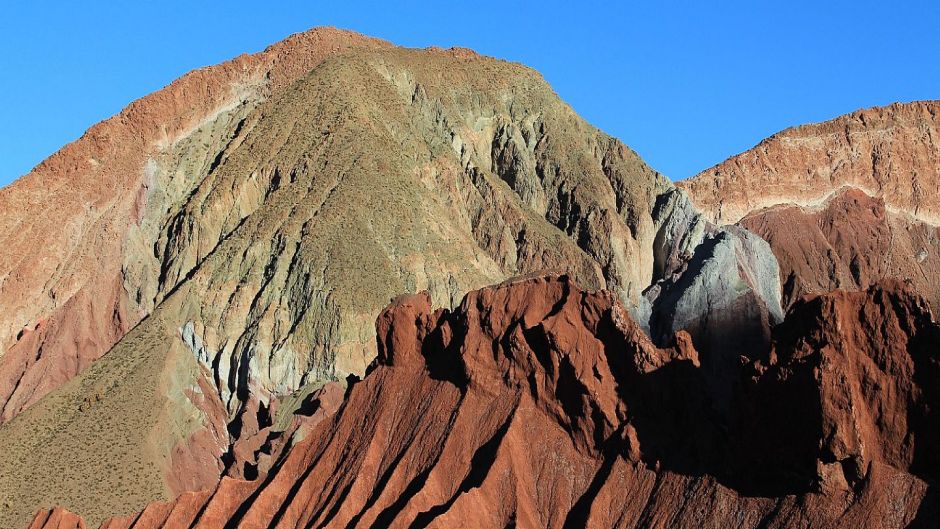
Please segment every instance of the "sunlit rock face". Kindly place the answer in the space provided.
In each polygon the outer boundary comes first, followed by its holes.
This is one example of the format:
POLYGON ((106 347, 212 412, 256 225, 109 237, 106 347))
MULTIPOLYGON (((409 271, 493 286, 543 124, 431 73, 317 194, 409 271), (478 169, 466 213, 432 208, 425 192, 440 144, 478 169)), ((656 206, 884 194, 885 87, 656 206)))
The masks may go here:
POLYGON ((567 273, 587 288, 607 289, 663 345, 673 344, 673 330, 688 328, 707 360, 728 358, 715 327, 747 322, 748 335, 765 341, 778 312, 776 276, 765 274, 767 251, 748 232, 705 226, 685 199, 673 210, 662 206, 679 197, 671 183, 620 142, 582 121, 532 69, 458 49, 410 50, 341 30, 316 29, 224 64, 195 71, 96 126, 1 193, 0 236, 9 250, 0 260, 0 416, 0 490, 8 505, 0 510, 0 526, 17 526, 42 506, 63 504, 93 522, 141 509, 148 502, 214 486, 222 476, 249 478, 265 474, 308 431, 322 388, 362 374, 377 354, 374 319, 393 296, 427 290, 435 306, 455 307, 468 291, 526 273, 552 271, 567 273), (708 270, 734 262, 738 275, 716 275, 708 270), (729 307, 745 311, 732 323, 718 318, 729 307), (722 289, 720 298, 703 296, 711 288, 722 289), (115 465, 135 476, 128 481, 115 465))

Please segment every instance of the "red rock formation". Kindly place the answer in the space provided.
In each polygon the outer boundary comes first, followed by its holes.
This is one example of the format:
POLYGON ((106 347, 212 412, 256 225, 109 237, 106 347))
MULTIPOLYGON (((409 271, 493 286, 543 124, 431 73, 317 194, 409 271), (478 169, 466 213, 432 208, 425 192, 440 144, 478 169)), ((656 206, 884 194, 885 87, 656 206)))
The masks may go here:
MULTIPOLYGON (((454 312, 433 309, 426 293, 399 299, 378 318, 379 356, 366 378, 350 387, 342 410, 300 442, 264 480, 248 481, 226 478, 212 491, 185 494, 167 504, 154 504, 135 517, 106 521, 105 529, 315 527, 900 527, 936 524, 936 503, 922 479, 937 476, 935 416, 940 333, 924 303, 899 283, 856 294, 837 293, 800 302, 778 332, 772 353, 743 367, 748 381, 741 395, 741 427, 728 433, 707 414, 697 354, 683 333, 673 349, 657 349, 608 292, 585 293, 565 277, 523 279, 471 293, 454 312), (779 495, 761 493, 782 484, 779 495)), ((39 513, 32 527, 47 528, 48 513, 39 513)))
POLYGON ((37 515, 30 525, 28 529, 85 529, 87 524, 78 516, 60 507, 48 511, 37 515))
POLYGON ((688 190, 696 205, 712 220, 720 224, 733 223, 752 212, 779 204, 813 205, 825 200, 832 192, 848 185, 883 198, 889 208, 906 212, 934 225, 940 224, 940 201, 934 191, 940 184, 940 143, 937 139, 940 125, 940 101, 919 101, 860 110, 822 123, 793 127, 772 136, 751 149, 727 160, 677 185, 688 190))
POLYGON ((860 110, 823 123, 790 128, 676 186, 688 190, 695 204, 707 218, 719 223, 737 223, 767 239, 780 263, 785 307, 807 294, 820 294, 835 289, 864 289, 882 279, 910 279, 936 310, 940 307, 940 200, 930 191, 940 185, 940 143, 936 140, 940 126, 940 101, 922 101, 860 110))
POLYGON ((919 221, 909 216, 888 211, 882 198, 872 197, 858 189, 848 188, 815 209, 784 205, 752 213, 740 221, 740 225, 758 234, 770 243, 781 269, 784 305, 788 306, 806 294, 816 294, 838 289, 863 290, 884 278, 903 278, 912 280, 917 291, 925 295, 934 308, 940 307, 940 258, 937 245, 940 240, 940 228, 919 221))
POLYGON ((742 435, 742 444, 761 447, 748 453, 755 458, 746 462, 773 486, 806 479, 812 486, 829 492, 864 487, 873 467, 883 465, 930 480, 940 476, 940 458, 934 449, 940 441, 940 429, 935 410, 940 409, 940 394, 937 389, 940 378, 940 330, 923 299, 913 293, 908 285, 894 281, 880 284, 862 292, 835 292, 821 296, 807 297, 795 304, 786 321, 775 330, 775 346, 768 356, 751 364, 752 373, 743 401, 743 422, 751 434, 742 435))

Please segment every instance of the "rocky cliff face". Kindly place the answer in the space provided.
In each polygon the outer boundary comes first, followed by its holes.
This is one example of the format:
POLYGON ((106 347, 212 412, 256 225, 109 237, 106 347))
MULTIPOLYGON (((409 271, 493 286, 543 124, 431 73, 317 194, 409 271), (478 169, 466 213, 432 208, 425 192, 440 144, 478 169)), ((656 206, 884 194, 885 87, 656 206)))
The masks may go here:
POLYGON ((940 375, 940 330, 924 299, 914 294, 910 285, 890 280, 861 292, 838 292, 804 298, 794 305, 785 322, 775 330, 775 345, 769 355, 752 363, 743 414, 744 442, 761 446, 755 462, 744 462, 762 470, 768 483, 798 483, 803 479, 824 493, 865 488, 872 469, 883 464, 934 483, 940 466, 935 449, 940 429, 936 415, 939 394, 935 383, 940 375))
MULTIPOLYGON (((892 283, 859 293, 835 293, 798 303, 775 335, 772 349, 763 357, 740 366, 739 415, 730 423, 708 412, 707 400, 712 397, 699 356, 684 332, 674 348, 657 348, 612 294, 584 292, 567 277, 535 277, 470 293, 454 311, 434 310, 428 293, 400 298, 378 318, 379 354, 368 375, 350 388, 340 413, 311 432, 264 480, 246 481, 226 478, 212 491, 186 494, 169 503, 151 505, 139 515, 107 521, 102 528, 319 527, 805 527, 927 527, 936 521, 937 501, 928 483, 940 468, 930 447, 936 444, 936 387, 940 373, 940 331, 923 302, 903 284, 892 283)), ((32 524, 37 529, 77 523, 67 512, 39 513, 32 524)))
POLYGON ((884 278, 910 279, 936 310, 940 303, 940 265, 937 228, 940 223, 940 203, 931 191, 940 183, 940 146, 937 142, 940 102, 927 101, 863 110, 821 124, 801 126, 781 132, 749 150, 685 182, 680 182, 706 217, 720 224, 735 223, 755 232, 770 243, 780 263, 784 287, 783 306, 788 307, 806 293, 825 293, 835 288, 863 289, 884 278))
POLYGON ((0 362, 0 446, 0 490, 10 507, 0 510, 0 525, 15 526, 41 505, 63 504, 97 522, 104 517, 138 509, 149 500, 212 487, 222 475, 249 478, 267 470, 299 436, 290 427, 309 395, 324 383, 362 374, 376 354, 374 316, 393 296, 426 289, 435 305, 454 306, 466 291, 532 271, 562 270, 591 288, 606 288, 666 344, 681 327, 688 329, 720 381, 731 361, 720 326, 733 325, 755 343, 767 340, 766 323, 779 320, 779 280, 769 247, 743 230, 718 228, 706 222, 672 186, 624 145, 585 123, 530 69, 457 49, 408 50, 337 30, 316 30, 291 38, 263 52, 191 74, 96 127, 0 195, 10 202, 62 203, 48 222, 36 207, 4 221, 13 247, 25 248, 23 225, 36 224, 28 239, 50 239, 50 256, 35 267, 22 258, 10 262, 0 296, 9 296, 4 354, 0 362), (135 478, 121 481, 114 464, 135 478), (59 449, 74 445, 81 457, 59 449), (717 266, 738 271, 719 275, 717 266))

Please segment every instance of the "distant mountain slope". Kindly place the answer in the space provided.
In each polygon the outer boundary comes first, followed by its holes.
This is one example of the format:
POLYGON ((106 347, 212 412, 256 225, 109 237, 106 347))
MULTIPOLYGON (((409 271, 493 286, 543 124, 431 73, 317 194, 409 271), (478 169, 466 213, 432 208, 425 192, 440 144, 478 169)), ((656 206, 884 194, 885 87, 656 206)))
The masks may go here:
POLYGON ((719 223, 737 223, 760 235, 770 243, 781 265, 784 305, 788 306, 805 294, 827 292, 835 288, 863 289, 883 278, 909 279, 937 310, 940 306, 940 193, 940 101, 925 101, 861 110, 824 123, 795 127, 775 135, 749 150, 677 185, 687 190, 705 216, 719 223))
POLYGON ((669 183, 620 142, 582 121, 532 69, 458 49, 407 50, 336 30, 313 30, 255 55, 191 74, 157 95, 148 97, 49 160, 8 195, 40 203, 50 197, 28 194, 45 179, 67 178, 63 188, 91 189, 109 199, 107 229, 83 224, 93 202, 81 195, 59 196, 66 217, 80 223, 85 237, 55 239, 43 266, 72 253, 95 261, 67 258, 63 277, 39 267, 19 279, 10 295, 56 299, 12 314, 31 323, 0 360, 8 422, 0 427, 0 492, 10 505, 0 512, 0 525, 14 527, 41 506, 62 504, 93 521, 140 508, 148 501, 213 486, 223 474, 244 478, 264 472, 258 461, 273 458, 264 436, 285 422, 322 383, 362 374, 376 353, 375 316, 395 295, 427 289, 436 304, 451 306, 470 290, 523 273, 548 270, 566 271, 587 287, 608 289, 663 341, 672 341, 675 331, 689 326, 696 341, 709 344, 703 360, 720 380, 739 357, 721 350, 719 326, 734 325, 734 342, 760 343, 780 316, 778 267, 767 244, 754 236, 709 225, 669 183), (177 106, 165 111, 147 102, 166 100, 177 106), (716 317, 733 306, 734 319, 716 317))
POLYGON ((784 205, 752 213, 740 221, 740 225, 764 237, 774 250, 780 262, 784 303, 789 305, 805 294, 827 292, 834 289, 863 289, 884 278, 908 279, 930 302, 936 310, 940 304, 940 227, 914 219, 909 215, 894 213, 885 206, 883 199, 870 196, 856 188, 847 188, 836 193, 823 205, 813 208, 784 205))
POLYGON ((873 196, 881 197, 889 209, 907 214, 935 225, 940 224, 940 196, 935 191, 940 184, 940 101, 921 101, 860 110, 823 123, 804 125, 785 130, 763 141, 755 147, 678 184, 694 197, 696 205, 715 222, 723 224, 736 222, 751 212, 783 203, 810 206, 819 204, 835 191, 846 186, 858 188, 873 196))

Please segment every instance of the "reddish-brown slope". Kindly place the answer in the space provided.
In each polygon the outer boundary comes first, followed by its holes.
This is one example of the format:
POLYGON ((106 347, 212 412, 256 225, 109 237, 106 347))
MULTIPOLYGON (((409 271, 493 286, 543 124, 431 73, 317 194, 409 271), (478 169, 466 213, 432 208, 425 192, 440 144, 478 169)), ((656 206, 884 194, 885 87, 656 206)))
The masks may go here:
POLYGON ((940 184, 940 101, 922 101, 861 110, 823 123, 800 126, 780 132, 751 149, 676 185, 686 189, 703 214, 719 223, 738 223, 769 241, 781 267, 784 308, 804 295, 824 293, 835 288, 863 289, 882 279, 892 278, 912 280, 918 292, 926 296, 936 311, 940 304, 940 200, 934 191, 940 184))
POLYGON ((295 35, 257 54, 241 56, 227 63, 190 72, 164 89, 133 102, 119 114, 90 128, 82 137, 44 161, 31 172, 0 191, 0 244, 5 249, 0 256, 0 306, 4 307, 0 325, 0 424, 12 417, 78 373, 108 349, 147 313, 148 305, 124 290, 126 252, 134 251, 127 235, 139 219, 154 182, 145 169, 146 161, 160 146, 170 144, 222 110, 249 100, 263 99, 281 90, 329 56, 350 47, 386 48, 387 43, 344 31, 326 28, 295 35))
MULTIPOLYGON (((928 448, 936 445, 939 330, 923 303, 901 283, 860 293, 837 293, 800 302, 778 332, 772 353, 744 367, 736 426, 717 425, 707 412, 698 356, 683 333, 673 349, 656 349, 609 293, 585 293, 565 277, 525 279, 471 293, 454 313, 432 309, 426 293, 399 299, 378 318, 379 356, 365 379, 351 387, 341 411, 294 448, 266 479, 250 482, 226 478, 214 491, 185 494, 169 504, 153 504, 138 516, 106 522, 104 528, 333 527, 898 527, 935 525, 935 503, 923 478, 934 479, 940 466, 928 448)), ((57 527, 44 522, 50 513, 39 513, 33 528, 57 527)))
POLYGON ((783 205, 753 213, 741 220, 739 224, 767 240, 779 262, 783 287, 783 301, 785 308, 806 294, 827 292, 836 289, 864 289, 885 278, 900 278, 912 280, 916 290, 924 295, 935 309, 940 306, 940 229, 906 215, 893 213, 886 209, 883 199, 872 197, 857 189, 847 188, 817 208, 804 208, 792 205, 783 205))
POLYGON ((881 464, 931 481, 940 476, 940 458, 935 449, 940 441, 940 426, 936 412, 940 407, 940 330, 923 299, 913 294, 908 284, 890 280, 860 292, 839 292, 803 298, 794 305, 785 322, 775 329, 775 345, 768 356, 753 362, 741 409, 741 443, 760 448, 746 452, 745 464, 761 470, 753 477, 770 487, 784 483, 798 484, 802 480, 826 493, 839 490, 858 490, 870 485, 870 472, 881 464))
POLYGON ((940 184, 940 101, 921 101, 860 110, 826 122, 790 128, 772 136, 750 150, 735 156, 677 185, 688 190, 698 208, 718 224, 734 223, 751 212, 778 204, 812 205, 823 201, 834 191, 845 186, 855 187, 882 198, 890 209, 904 211, 933 224, 940 224, 940 199, 935 192, 940 184))

